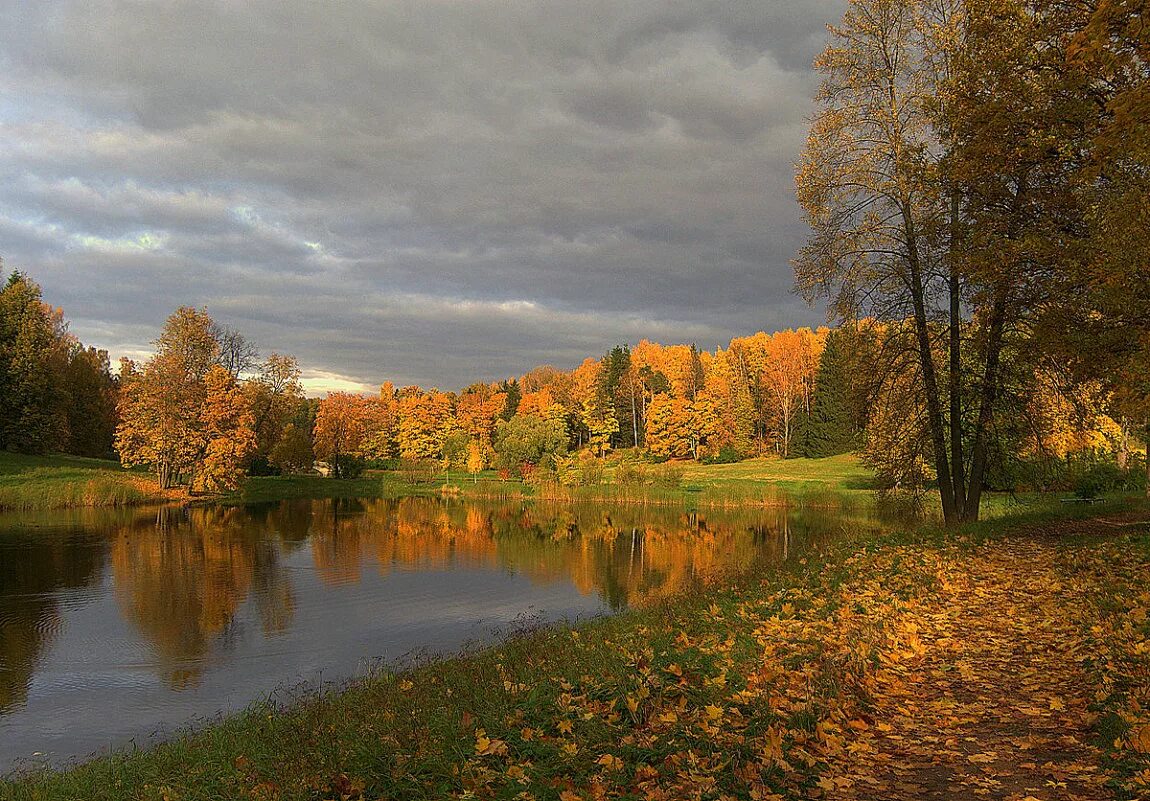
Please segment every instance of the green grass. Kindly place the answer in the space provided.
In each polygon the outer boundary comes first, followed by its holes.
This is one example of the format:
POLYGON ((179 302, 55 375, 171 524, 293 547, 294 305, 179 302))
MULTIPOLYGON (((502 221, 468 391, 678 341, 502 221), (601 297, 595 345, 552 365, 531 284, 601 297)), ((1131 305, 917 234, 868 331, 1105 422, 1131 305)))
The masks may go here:
POLYGON ((155 480, 147 473, 126 470, 114 461, 68 456, 32 456, 0 451, 0 510, 34 510, 76 507, 106 507, 165 501, 177 498, 180 494, 161 490, 155 480))
POLYGON ((873 489, 873 476, 852 453, 819 459, 802 458, 788 459, 752 459, 730 464, 710 465, 686 463, 684 483, 705 486, 735 486, 758 487, 769 485, 792 491, 817 489, 843 492, 868 491, 873 489))
POLYGON ((418 476, 401 471, 371 471, 357 479, 336 479, 310 475, 250 478, 240 491, 210 500, 227 504, 265 502, 287 499, 372 498, 447 494, 484 499, 542 499, 554 501, 683 505, 694 508, 713 507, 802 505, 843 506, 871 497, 872 476, 852 455, 819 459, 756 459, 734 464, 714 465, 680 462, 672 466, 683 471, 679 486, 663 486, 655 479, 664 465, 643 464, 647 477, 644 482, 624 484, 615 480, 619 459, 608 460, 601 484, 575 487, 534 486, 516 478, 502 480, 494 469, 473 476, 461 471, 441 472, 418 476))
MULTIPOLYGON (((816 732, 841 736, 844 722, 858 716, 860 677, 883 643, 880 603, 893 596, 933 591, 898 572, 899 547, 948 547, 1049 523, 1054 518, 1045 512, 946 532, 908 530, 874 539, 845 539, 790 566, 727 581, 661 606, 568 626, 561 625, 519 634, 494 647, 400 671, 384 671, 338 691, 301 693, 287 708, 269 702, 256 704, 243 713, 146 750, 110 755, 62 772, 43 771, 0 782, 0 798, 21 801, 48 799, 145 799, 191 801, 230 798, 286 799, 388 799, 492 798, 589 799, 588 788, 602 785, 610 797, 641 797, 644 776, 672 797, 695 797, 700 787, 745 798, 747 782, 762 782, 764 792, 806 797, 824 763, 803 761, 816 732), (889 589, 870 598, 867 614, 837 615, 861 587, 889 589), (789 768, 771 768, 771 749, 789 768), (756 765, 753 775, 733 767, 756 765)), ((1066 509, 1070 517, 1084 516, 1085 509, 1066 509)))

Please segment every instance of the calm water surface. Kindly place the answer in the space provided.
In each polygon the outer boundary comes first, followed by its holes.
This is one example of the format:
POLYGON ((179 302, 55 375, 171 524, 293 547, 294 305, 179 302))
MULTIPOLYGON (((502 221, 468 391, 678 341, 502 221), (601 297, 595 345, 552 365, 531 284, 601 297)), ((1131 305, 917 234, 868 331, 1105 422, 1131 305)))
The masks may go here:
POLYGON ((729 572, 798 558, 812 546, 836 536, 848 521, 832 512, 768 510, 690 513, 672 509, 551 507, 409 498, 400 500, 298 501, 249 507, 92 510, 0 516, 0 773, 31 762, 62 764, 106 749, 150 742, 192 722, 238 709, 281 688, 360 676, 380 661, 400 660, 419 652, 448 652, 533 622, 594 615, 649 604, 729 572))

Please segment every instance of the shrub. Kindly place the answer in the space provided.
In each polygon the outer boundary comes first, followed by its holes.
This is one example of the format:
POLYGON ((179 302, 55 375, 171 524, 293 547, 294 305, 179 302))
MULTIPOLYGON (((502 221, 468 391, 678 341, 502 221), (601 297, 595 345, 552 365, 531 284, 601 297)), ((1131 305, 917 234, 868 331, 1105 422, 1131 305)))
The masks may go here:
POLYGON ((746 457, 737 449, 731 445, 725 445, 720 448, 718 452, 703 459, 704 463, 709 465, 720 464, 730 464, 742 461, 746 457))
POLYGON ((434 481, 437 474, 437 466, 434 461, 423 459, 412 459, 408 458, 399 460, 399 471, 407 483, 429 483, 434 481))
POLYGON ((362 457, 344 454, 337 457, 338 476, 343 479, 352 479, 360 477, 364 472, 366 468, 366 462, 362 457))
POLYGON ((580 454, 579 465, 579 484, 582 486, 597 486, 603 483, 605 472, 605 467, 602 461, 596 457, 589 451, 584 451, 580 454))
POLYGON ((503 469, 513 470, 525 463, 551 465, 554 456, 565 454, 568 440, 565 424, 557 420, 544 420, 535 416, 515 414, 510 420, 499 424, 495 440, 496 464, 503 469))
POLYGON ((685 473, 685 469, 682 465, 671 463, 665 463, 653 472, 653 477, 654 483, 658 486, 670 488, 679 488, 682 484, 685 473))
POLYGON ((642 464, 631 460, 624 460, 617 468, 615 472, 614 479, 617 484, 624 486, 634 486, 643 485, 646 481, 646 470, 642 464))

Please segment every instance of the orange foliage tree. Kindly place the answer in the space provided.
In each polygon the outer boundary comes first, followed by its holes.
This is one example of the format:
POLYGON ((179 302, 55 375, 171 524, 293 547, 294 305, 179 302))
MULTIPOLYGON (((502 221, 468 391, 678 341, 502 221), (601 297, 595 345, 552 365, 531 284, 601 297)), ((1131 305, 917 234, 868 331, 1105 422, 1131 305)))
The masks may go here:
POLYGON ((373 399, 345 392, 333 392, 321 401, 317 411, 314 434, 314 449, 316 457, 329 463, 334 477, 341 477, 341 456, 363 456, 363 450, 377 426, 380 414, 379 404, 373 399))
MULTIPOLYGON (((155 467, 162 487, 170 488, 186 477, 191 478, 202 468, 211 443, 219 437, 234 436, 239 443, 249 443, 251 416, 231 413, 234 387, 213 379, 209 393, 208 375, 219 358, 219 345, 213 333, 214 323, 205 311, 183 306, 169 318, 156 344, 157 354, 140 369, 130 362, 124 363, 116 443, 123 463, 128 466, 142 464, 155 467), (205 410, 210 394, 215 410, 205 410)), ((229 457, 219 452, 211 484, 218 484, 220 474, 230 476, 225 483, 237 481, 238 477, 225 465, 229 457)))
POLYGON ((405 458, 420 459, 437 459, 441 454, 444 437, 456 427, 454 418, 452 397, 437 390, 404 396, 399 402, 398 445, 400 455, 405 458))

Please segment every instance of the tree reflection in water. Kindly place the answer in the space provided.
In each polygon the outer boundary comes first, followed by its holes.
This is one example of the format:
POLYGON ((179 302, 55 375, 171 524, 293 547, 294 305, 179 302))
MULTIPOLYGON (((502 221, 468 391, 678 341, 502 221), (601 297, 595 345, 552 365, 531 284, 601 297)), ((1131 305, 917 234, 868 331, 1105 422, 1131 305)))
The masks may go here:
POLYGON ((699 512, 663 507, 604 507, 536 504, 489 504, 427 498, 300 501, 244 507, 179 507, 89 514, 66 532, 48 536, 18 527, 4 539, 0 571, 0 711, 24 699, 36 662, 58 623, 59 590, 95 583, 105 563, 110 566, 116 601, 122 613, 153 651, 158 672, 173 690, 197 685, 207 667, 232 646, 231 631, 241 607, 251 603, 266 638, 291 629, 299 601, 288 562, 309 561, 323 587, 358 584, 369 569, 386 578, 397 572, 497 571, 527 578, 536 585, 567 581, 585 595, 595 593, 612 609, 653 604, 730 573, 792 558, 794 554, 837 534, 845 521, 841 512, 774 509, 699 512))

